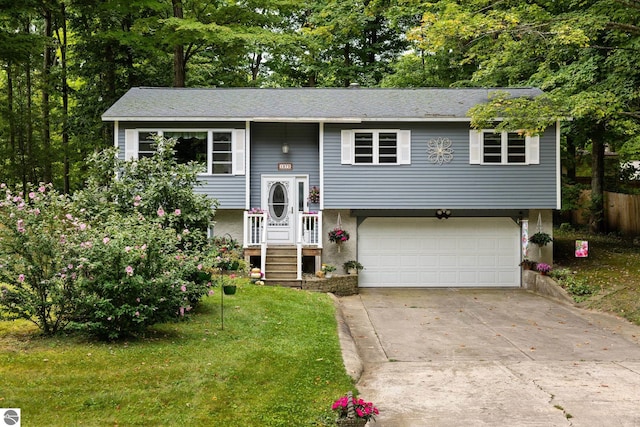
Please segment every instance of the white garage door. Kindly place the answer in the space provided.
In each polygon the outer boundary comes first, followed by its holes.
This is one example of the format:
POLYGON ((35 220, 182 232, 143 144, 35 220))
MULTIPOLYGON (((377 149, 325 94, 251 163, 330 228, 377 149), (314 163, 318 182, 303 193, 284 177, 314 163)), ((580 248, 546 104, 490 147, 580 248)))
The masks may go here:
POLYGON ((452 218, 440 220, 436 218, 371 218, 364 219, 358 229, 358 259, 365 267, 359 278, 359 286, 364 287, 520 287, 519 247, 520 233, 519 226, 509 218, 452 218))

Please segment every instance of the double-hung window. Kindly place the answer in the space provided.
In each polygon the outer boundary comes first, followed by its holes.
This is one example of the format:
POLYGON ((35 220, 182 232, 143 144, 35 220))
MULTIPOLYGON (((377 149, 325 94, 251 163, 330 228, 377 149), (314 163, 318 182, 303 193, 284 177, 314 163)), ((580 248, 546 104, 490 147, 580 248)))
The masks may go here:
POLYGON ((470 163, 475 164, 518 165, 535 164, 539 164, 539 136, 528 136, 520 132, 497 132, 493 130, 486 130, 478 131, 472 130, 470 136, 470 163))
POLYGON ((185 163, 194 162, 202 166, 202 173, 220 175, 244 175, 245 133, 244 129, 182 130, 145 130, 131 129, 125 131, 125 159, 151 157, 155 151, 155 143, 153 136, 160 135, 168 139, 172 138, 176 140, 175 150, 177 163, 185 163))
POLYGON ((348 164, 361 165, 359 164, 378 165, 410 164, 410 154, 411 150, 410 131, 398 130, 361 130, 343 130, 341 135, 342 153, 342 164, 348 164))

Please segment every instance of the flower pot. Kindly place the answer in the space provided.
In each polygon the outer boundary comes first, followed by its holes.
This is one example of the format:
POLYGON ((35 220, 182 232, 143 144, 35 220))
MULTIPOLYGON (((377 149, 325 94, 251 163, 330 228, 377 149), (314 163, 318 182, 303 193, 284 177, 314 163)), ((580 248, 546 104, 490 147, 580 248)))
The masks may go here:
POLYGON ((237 287, 236 285, 224 285, 223 287, 223 291, 225 295, 233 295, 236 293, 237 287))
POLYGON ((325 278, 329 279, 330 278, 334 275, 333 274, 332 272, 326 272, 325 274, 325 278))
POLYGON ((358 273, 358 269, 356 268, 349 268, 348 270, 348 274, 351 275, 357 275, 358 273))
POLYGON ((336 422, 337 426, 342 427, 363 427, 366 425, 367 421, 366 419, 360 418, 355 418, 353 419, 340 419, 336 420, 336 422))

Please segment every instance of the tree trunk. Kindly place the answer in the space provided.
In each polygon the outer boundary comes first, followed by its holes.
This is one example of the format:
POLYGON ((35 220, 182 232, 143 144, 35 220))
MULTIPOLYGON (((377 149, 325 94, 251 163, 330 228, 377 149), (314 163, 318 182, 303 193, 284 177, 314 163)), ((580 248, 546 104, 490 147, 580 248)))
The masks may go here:
POLYGON ((53 181, 52 172, 52 164, 51 159, 52 155, 51 148, 51 139, 50 106, 51 70, 52 66, 53 50, 51 46, 51 41, 53 33, 52 26, 52 11, 45 5, 44 18, 44 31, 45 43, 43 55, 42 84, 42 136, 43 152, 41 157, 43 166, 43 180, 48 183, 53 181))
POLYGON ((12 67, 11 61, 8 61, 6 68, 7 82, 7 105, 9 124, 9 137, 10 153, 11 175, 14 176, 19 169, 17 164, 16 147, 16 128, 14 106, 14 92, 13 94, 14 87, 12 67))
POLYGON ((592 168, 591 191, 591 203, 589 224, 591 232, 600 232, 604 231, 604 165, 604 147, 605 123, 598 123, 594 129, 592 135, 592 168))
MULTIPOLYGON (((186 64, 184 50, 184 45, 175 45, 173 51, 173 56, 174 80, 173 87, 185 87, 186 73, 186 64)), ((176 18, 183 19, 183 11, 182 0, 172 0, 173 10, 173 16, 176 18)))
POLYGON ((68 97, 67 70, 67 63, 66 59, 67 45, 66 11, 64 2, 61 5, 61 22, 62 36, 58 32, 58 37, 60 48, 62 77, 61 75, 62 95, 63 108, 62 115, 62 139, 63 161, 63 183, 64 193, 68 194, 70 190, 69 138, 69 123, 68 116, 69 108, 68 97))

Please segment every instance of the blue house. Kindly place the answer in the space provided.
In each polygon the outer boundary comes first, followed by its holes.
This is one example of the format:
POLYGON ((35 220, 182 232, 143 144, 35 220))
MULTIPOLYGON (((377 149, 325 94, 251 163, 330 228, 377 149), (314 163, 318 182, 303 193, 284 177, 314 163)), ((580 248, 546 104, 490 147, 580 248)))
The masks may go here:
MULTIPOLYGON (((178 160, 202 163, 201 185, 196 189, 219 201, 213 235, 229 235, 243 243, 246 258, 264 269, 268 281, 293 285, 325 263, 336 265, 340 274, 343 261, 358 260, 365 267, 358 277, 360 287, 521 287, 520 261, 524 255, 550 263, 552 247, 527 248, 527 235, 541 229, 551 235, 552 210, 560 208, 560 127, 558 123, 537 136, 471 128, 467 111, 476 104, 487 102, 493 89, 434 89, 302 88, 280 89, 233 88, 225 89, 133 88, 104 113, 103 120, 114 123, 115 142, 121 158, 134 159, 152 154, 151 134, 176 138, 178 160), (330 241, 329 232, 337 228, 347 231, 350 239, 339 244, 330 241)), ((505 89, 514 97, 534 97, 542 93, 536 88, 505 89)))

